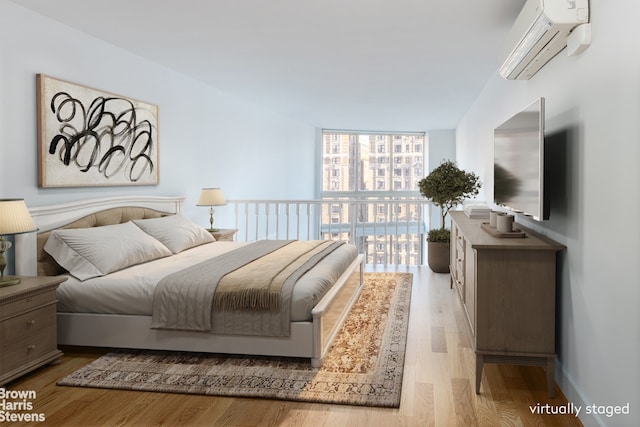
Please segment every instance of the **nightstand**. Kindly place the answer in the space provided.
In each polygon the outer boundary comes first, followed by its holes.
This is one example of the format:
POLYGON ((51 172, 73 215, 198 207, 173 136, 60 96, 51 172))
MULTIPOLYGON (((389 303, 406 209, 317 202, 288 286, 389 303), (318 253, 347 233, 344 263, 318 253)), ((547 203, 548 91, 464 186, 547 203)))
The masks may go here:
POLYGON ((21 284, 0 288, 0 385, 4 385, 10 381, 39 367, 58 360, 62 354, 57 348, 56 297, 56 287, 68 278, 64 276, 40 276, 38 277, 21 277, 21 284))
POLYGON ((239 230, 236 229, 218 229, 214 230, 209 230, 209 232, 213 235, 217 242, 218 241, 233 241, 235 233, 239 230))

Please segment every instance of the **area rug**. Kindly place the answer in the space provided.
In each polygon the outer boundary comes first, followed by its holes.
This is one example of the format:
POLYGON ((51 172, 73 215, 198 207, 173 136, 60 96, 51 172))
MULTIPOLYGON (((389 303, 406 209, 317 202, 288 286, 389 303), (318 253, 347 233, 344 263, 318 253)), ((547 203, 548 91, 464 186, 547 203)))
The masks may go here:
POLYGON ((260 398, 383 407, 399 407, 400 401, 411 293, 412 277, 411 273, 365 273, 365 281, 361 294, 336 337, 321 368, 312 368, 308 359, 276 357, 240 356, 200 353, 133 350, 111 352, 59 381, 57 385, 192 394, 260 398))

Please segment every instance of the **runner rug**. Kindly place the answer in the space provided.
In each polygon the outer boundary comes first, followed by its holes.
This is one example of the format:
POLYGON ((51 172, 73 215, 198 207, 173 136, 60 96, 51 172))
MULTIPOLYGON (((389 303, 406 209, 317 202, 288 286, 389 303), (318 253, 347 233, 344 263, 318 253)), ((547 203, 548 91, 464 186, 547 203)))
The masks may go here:
POLYGON ((321 368, 312 368, 308 359, 276 357, 240 356, 200 353, 137 350, 115 351, 107 354, 59 381, 57 385, 144 391, 259 398, 383 407, 399 407, 401 391, 412 282, 411 273, 365 273, 365 281, 362 291, 330 349, 321 368))

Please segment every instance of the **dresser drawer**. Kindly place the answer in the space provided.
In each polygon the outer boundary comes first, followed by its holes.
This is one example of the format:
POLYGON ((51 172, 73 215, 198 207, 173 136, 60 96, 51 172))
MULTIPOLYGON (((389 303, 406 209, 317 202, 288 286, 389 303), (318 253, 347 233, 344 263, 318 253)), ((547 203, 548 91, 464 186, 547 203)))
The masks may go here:
POLYGON ((456 275, 457 283, 462 286, 463 285, 465 280, 464 269, 463 265, 460 263, 456 263, 456 275))
POLYGON ((2 322, 2 332, 3 342, 7 343, 28 336, 32 335, 44 328, 49 328, 55 326, 56 318, 56 304, 50 303, 49 305, 8 319, 2 322))
POLYGON ((464 286, 465 278, 462 265, 460 263, 456 263, 456 271, 455 284, 458 291, 460 297, 463 303, 465 302, 465 291, 464 286))
POLYGON ((458 236, 456 240, 456 251, 457 257, 462 259, 463 261, 464 259, 464 255, 465 249, 464 251, 465 243, 464 239, 462 236, 458 236))
POLYGON ((55 288, 51 290, 34 294, 8 302, 2 305, 2 309, 0 311, 3 319, 20 313, 25 312, 52 302, 56 302, 56 293, 55 288))
POLYGON ((7 372, 27 364, 57 349, 57 341, 55 323, 40 329, 31 335, 22 337, 12 342, 4 342, 2 351, 3 355, 2 371, 7 372))
POLYGON ((464 265, 465 257, 465 253, 463 249, 458 248, 456 252, 456 256, 455 263, 458 264, 464 265))

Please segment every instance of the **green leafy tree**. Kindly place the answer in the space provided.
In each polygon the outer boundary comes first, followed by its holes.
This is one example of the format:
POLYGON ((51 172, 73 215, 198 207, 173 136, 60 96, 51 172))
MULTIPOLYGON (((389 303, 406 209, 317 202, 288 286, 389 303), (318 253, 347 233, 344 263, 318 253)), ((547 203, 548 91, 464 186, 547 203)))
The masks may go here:
POLYGON ((482 184, 476 174, 459 169, 454 161, 445 160, 418 183, 421 194, 435 205, 439 207, 441 211, 441 227, 437 230, 430 230, 428 238, 429 241, 449 241, 449 234, 445 227, 445 219, 449 211, 454 207, 461 203, 466 199, 477 195, 482 184))

